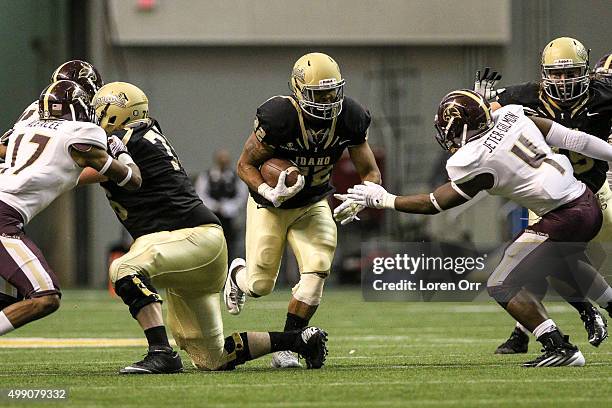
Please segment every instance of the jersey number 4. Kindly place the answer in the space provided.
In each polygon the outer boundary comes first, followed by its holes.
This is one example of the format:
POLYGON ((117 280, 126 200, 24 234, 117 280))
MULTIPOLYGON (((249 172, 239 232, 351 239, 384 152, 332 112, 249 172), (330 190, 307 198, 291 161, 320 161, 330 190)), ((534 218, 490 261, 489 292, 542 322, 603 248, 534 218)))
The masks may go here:
MULTIPOLYGON (((38 145, 36 149, 23 165, 12 171, 13 175, 19 174, 21 171, 30 166, 40 157, 51 137, 49 137, 38 134, 33 134, 31 138, 27 142, 38 145)), ((6 167, 0 170, 1 175, 14 168, 16 162, 19 149, 22 145, 24 134, 20 134, 16 136, 11 157, 11 162, 9 167, 6 167)))
POLYGON ((547 158, 545 153, 538 149, 531 141, 521 134, 517 142, 512 146, 511 152, 528 165, 533 168, 539 168, 543 163, 547 163, 563 174, 565 173, 565 169, 553 159, 547 158))

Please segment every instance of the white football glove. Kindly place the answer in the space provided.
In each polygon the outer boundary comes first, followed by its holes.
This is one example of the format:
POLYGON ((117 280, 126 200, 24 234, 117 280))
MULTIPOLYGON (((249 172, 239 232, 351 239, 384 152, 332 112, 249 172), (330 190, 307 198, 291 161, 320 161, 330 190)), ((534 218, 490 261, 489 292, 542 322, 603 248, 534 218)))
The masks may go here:
POLYGON ((113 135, 108 138, 107 141, 108 146, 108 150, 113 158, 118 159, 120 155, 125 153, 129 155, 127 148, 122 141, 118 137, 113 135))
POLYGON ((334 209, 334 219, 342 225, 345 225, 355 220, 359 221, 360 220, 357 214, 365 208, 364 206, 356 203, 352 200, 348 198, 346 194, 334 194, 334 197, 342 202, 339 206, 334 209))
POLYGON ((285 186, 285 180, 289 170, 285 170, 280 173, 277 184, 274 188, 263 182, 258 188, 258 193, 273 204, 275 208, 278 207, 285 201, 296 195, 305 185, 305 178, 300 173, 296 182, 293 186, 289 187, 285 186))
POLYGON ((495 85, 501 80, 502 76, 496 71, 489 73, 490 68, 486 67, 482 73, 479 69, 476 73, 474 88, 473 90, 481 95, 488 101, 492 101, 498 95, 499 91, 495 89, 495 85))
POLYGON ((352 188, 348 189, 347 197, 356 203, 370 208, 381 209, 395 209, 395 200, 396 196, 387 192, 381 185, 373 183, 369 181, 365 181, 364 184, 356 185, 352 188))

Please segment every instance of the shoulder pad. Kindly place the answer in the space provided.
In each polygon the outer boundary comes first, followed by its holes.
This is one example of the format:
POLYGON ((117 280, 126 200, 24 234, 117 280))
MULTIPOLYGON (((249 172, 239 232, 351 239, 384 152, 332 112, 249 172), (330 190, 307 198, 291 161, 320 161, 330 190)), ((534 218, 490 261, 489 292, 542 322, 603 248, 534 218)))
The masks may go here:
POLYGON ((150 118, 146 118, 146 119, 139 120, 128 124, 123 128, 127 130, 131 129, 134 131, 144 130, 149 128, 153 126, 155 121, 150 118))

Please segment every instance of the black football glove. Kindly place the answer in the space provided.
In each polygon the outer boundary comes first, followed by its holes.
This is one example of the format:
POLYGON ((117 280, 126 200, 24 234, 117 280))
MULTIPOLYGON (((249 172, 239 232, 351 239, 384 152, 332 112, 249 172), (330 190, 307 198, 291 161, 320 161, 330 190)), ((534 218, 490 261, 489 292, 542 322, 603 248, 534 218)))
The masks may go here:
POLYGON ((481 74, 481 70, 477 70, 476 73, 475 81, 473 90, 478 93, 482 95, 488 102, 496 98, 498 92, 495 88, 495 86, 503 76, 496 71, 490 72, 490 68, 486 66, 484 70, 481 74))

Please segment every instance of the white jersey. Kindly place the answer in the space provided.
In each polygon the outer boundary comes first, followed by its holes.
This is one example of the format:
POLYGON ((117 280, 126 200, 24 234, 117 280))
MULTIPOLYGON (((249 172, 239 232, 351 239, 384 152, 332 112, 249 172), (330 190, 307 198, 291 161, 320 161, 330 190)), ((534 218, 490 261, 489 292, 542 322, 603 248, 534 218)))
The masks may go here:
POLYGON ((4 144, 8 144, 8 141, 4 138, 8 138, 13 132, 16 126, 20 125, 24 125, 39 119, 38 109, 39 105, 38 106, 38 100, 31 103, 23 112, 19 117, 13 127, 2 136, 2 140, 0 142, 4 144))
POLYGON ((74 144, 87 144, 106 149, 106 135, 103 129, 91 123, 85 122, 58 120, 18 121, 9 140, 4 164, 0 165, 0 200, 19 211, 26 223, 64 192, 75 187, 82 170, 71 157, 69 147, 74 144))
POLYGON ((540 216, 579 197, 584 193, 586 186, 574 177, 572 165, 566 156, 554 153, 535 124, 524 115, 522 105, 507 105, 494 112, 492 116, 495 126, 481 137, 468 143, 459 149, 447 162, 446 168, 452 182, 459 184, 470 180, 479 174, 490 173, 494 178, 494 186, 487 191, 493 195, 503 196, 531 210, 540 216))

